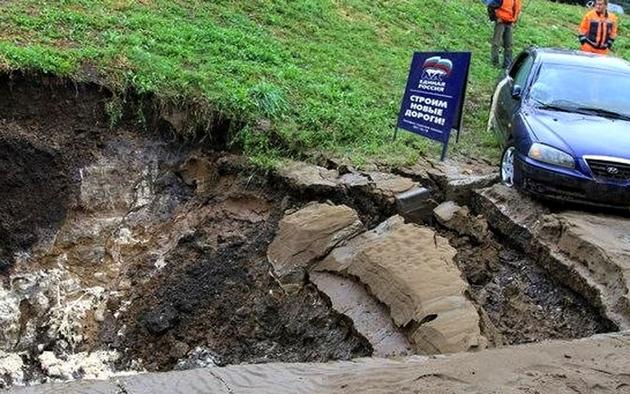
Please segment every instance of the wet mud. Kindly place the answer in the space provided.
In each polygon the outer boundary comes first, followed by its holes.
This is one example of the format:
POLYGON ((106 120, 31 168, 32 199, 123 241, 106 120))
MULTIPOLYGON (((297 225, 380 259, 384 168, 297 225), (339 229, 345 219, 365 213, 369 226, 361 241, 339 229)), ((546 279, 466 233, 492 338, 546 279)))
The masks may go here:
POLYGON ((511 246, 508 241, 497 236, 483 244, 477 244, 466 237, 458 237, 452 234, 451 243, 459 250, 455 260, 470 284, 471 297, 477 305, 481 305, 492 323, 488 331, 497 345, 509 345, 536 342, 549 339, 569 339, 587 337, 600 333, 616 331, 617 327, 612 322, 601 315, 600 311, 580 295, 566 286, 561 284, 535 262, 511 246))

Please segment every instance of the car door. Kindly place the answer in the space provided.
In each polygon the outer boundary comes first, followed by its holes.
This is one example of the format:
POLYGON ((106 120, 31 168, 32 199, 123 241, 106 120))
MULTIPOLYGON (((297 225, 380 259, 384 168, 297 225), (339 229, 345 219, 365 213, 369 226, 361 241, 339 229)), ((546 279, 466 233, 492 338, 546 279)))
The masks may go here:
POLYGON ((529 76, 532 70, 534 63, 534 55, 526 52, 518 56, 505 79, 501 82, 502 85, 497 93, 496 123, 499 130, 503 137, 503 141, 509 140, 514 117, 519 110, 521 105, 521 95, 524 91, 529 76))

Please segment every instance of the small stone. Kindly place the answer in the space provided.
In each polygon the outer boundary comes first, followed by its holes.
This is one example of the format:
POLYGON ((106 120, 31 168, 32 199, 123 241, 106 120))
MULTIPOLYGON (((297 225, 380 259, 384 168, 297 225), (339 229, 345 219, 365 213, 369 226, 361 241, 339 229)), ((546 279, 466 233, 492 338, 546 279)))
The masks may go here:
POLYGON ((441 204, 434 209, 433 213, 438 222, 448 228, 450 228, 449 223, 453 218, 456 212, 462 208, 459 205, 452 201, 448 201, 441 204))
POLYGON ((176 341, 173 345, 172 348, 171 353, 174 358, 179 359, 183 357, 187 354, 190 349, 190 347, 185 343, 180 341, 176 341))
POLYGON ((105 319, 106 306, 107 306, 106 302, 101 302, 103 303, 99 304, 94 313, 94 319, 98 322, 103 322, 105 319))
POLYGON ((164 333, 174 326, 177 322, 178 316, 176 309, 170 305, 161 305, 145 315, 144 325, 151 334, 155 335, 159 335, 164 333))

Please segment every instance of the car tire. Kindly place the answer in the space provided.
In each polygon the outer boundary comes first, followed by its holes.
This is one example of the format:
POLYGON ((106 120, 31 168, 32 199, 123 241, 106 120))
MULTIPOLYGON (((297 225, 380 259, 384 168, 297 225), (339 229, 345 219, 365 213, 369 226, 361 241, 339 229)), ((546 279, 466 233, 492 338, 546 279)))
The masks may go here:
POLYGON ((515 183, 516 166, 515 165, 516 148, 512 145, 508 145, 503 152, 501 158, 500 171, 500 175, 501 183, 508 187, 514 187, 515 183))

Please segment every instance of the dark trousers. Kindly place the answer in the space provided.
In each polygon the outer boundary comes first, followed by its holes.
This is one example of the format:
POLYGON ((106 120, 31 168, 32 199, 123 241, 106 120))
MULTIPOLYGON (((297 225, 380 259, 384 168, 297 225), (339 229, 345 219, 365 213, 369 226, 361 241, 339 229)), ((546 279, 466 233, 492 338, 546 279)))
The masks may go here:
POLYGON ((503 67, 508 67, 512 60, 512 33, 513 25, 510 23, 495 22, 494 32, 492 40, 491 60, 494 65, 499 66, 499 48, 503 46, 503 67))

